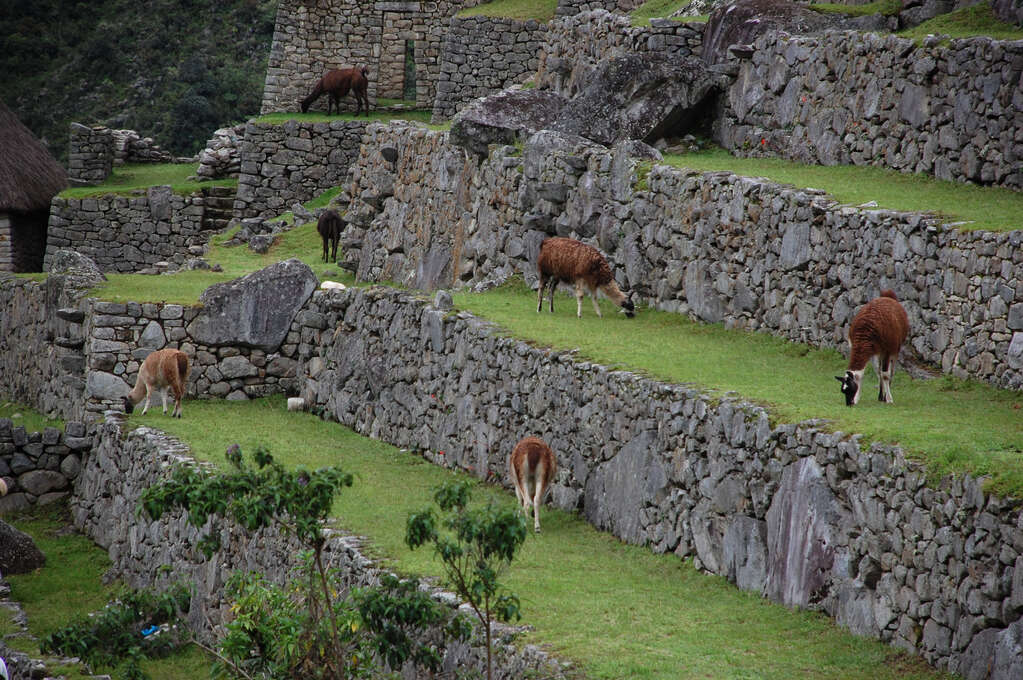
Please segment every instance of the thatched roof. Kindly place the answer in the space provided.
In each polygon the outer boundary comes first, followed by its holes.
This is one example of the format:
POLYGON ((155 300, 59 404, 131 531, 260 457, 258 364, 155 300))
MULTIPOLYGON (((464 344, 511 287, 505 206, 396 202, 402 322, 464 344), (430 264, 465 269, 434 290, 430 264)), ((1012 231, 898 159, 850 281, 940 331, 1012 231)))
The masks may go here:
POLYGON ((52 197, 68 185, 66 172, 28 128, 22 124, 4 103, 0 100, 0 212, 30 212, 49 209, 52 197))

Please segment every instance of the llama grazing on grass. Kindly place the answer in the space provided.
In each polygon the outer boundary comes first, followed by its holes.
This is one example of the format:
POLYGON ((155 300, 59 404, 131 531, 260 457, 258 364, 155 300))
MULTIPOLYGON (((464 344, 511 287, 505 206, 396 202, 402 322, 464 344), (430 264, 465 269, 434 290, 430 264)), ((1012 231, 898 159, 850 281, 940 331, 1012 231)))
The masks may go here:
POLYGON ((369 105, 367 93, 368 83, 368 69, 364 64, 355 68, 330 70, 317 82, 309 96, 301 101, 301 112, 306 113, 312 103, 324 94, 328 94, 328 116, 332 111, 332 105, 337 108, 337 113, 341 114, 340 107, 341 99, 351 91, 357 102, 356 117, 361 113, 363 102, 365 102, 366 114, 369 115, 369 105))
POLYGON ((891 391, 891 381, 894 370, 894 362, 908 334, 909 325, 907 314, 892 290, 884 290, 879 297, 869 302, 856 313, 847 335, 851 346, 848 368, 844 376, 835 376, 841 384, 841 390, 845 397, 847 406, 853 406, 858 402, 865 365, 873 356, 875 369, 879 378, 879 402, 893 403, 891 391))
POLYGON ((344 225, 344 221, 336 211, 328 210, 320 215, 317 225, 317 230, 322 239, 323 249, 322 257, 324 262, 328 262, 328 246, 329 244, 330 257, 329 261, 333 262, 337 260, 337 251, 340 235, 344 225))
POLYGON ((142 416, 148 411, 152 392, 159 391, 162 399, 163 413, 167 414, 167 391, 171 391, 174 398, 174 407, 171 416, 180 418, 182 414, 182 399, 185 393, 190 367, 188 356, 182 351, 175 349, 164 349, 149 353, 140 368, 135 386, 124 399, 125 413, 130 414, 145 395, 145 404, 142 411, 142 416))
POLYGON ((523 439, 515 446, 509 458, 509 471, 521 508, 527 515, 532 504, 535 532, 540 533, 539 508, 557 470, 557 462, 554 453, 548 445, 539 438, 530 436, 523 439))
POLYGON ((550 312, 554 312, 553 301, 555 288, 559 282, 574 284, 577 301, 577 317, 581 317, 582 300, 586 289, 589 290, 595 311, 598 317, 602 316, 597 300, 597 290, 603 291, 630 319, 634 316, 635 310, 631 291, 627 297, 616 284, 607 261, 597 249, 576 240, 562 237, 553 237, 542 241, 538 261, 539 283, 537 312, 541 312, 545 287, 550 286, 550 312))

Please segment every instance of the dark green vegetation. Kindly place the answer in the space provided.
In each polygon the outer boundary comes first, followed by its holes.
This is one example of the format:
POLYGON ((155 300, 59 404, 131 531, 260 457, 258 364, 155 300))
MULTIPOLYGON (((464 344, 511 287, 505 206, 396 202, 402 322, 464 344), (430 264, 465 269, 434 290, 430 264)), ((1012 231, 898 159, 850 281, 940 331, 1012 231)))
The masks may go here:
MULTIPOLYGON (((648 0, 631 12, 632 26, 648 26, 651 18, 670 18, 671 14, 689 5, 690 0, 648 0)), ((706 16, 699 17, 675 17, 680 21, 706 21, 706 16)))
POLYGON ((954 38, 965 38, 977 36, 986 36, 999 40, 1023 40, 1023 28, 1000 21, 994 16, 988 1, 962 9, 935 17, 915 27, 900 32, 899 35, 919 41, 930 34, 942 34, 954 38))
POLYGON ((872 166, 833 166, 805 165, 797 162, 770 158, 736 158, 724 149, 717 148, 698 152, 665 156, 663 163, 675 167, 684 167, 702 171, 728 171, 741 175, 767 178, 773 181, 826 190, 842 203, 858 205, 874 201, 881 207, 901 211, 934 212, 952 222, 966 222, 955 227, 962 230, 984 229, 994 231, 1008 231, 1023 228, 1023 193, 1000 187, 989 187, 939 180, 930 176, 907 174, 872 166))
POLYGON ((455 305, 498 323, 512 335, 558 349, 579 349, 579 356, 607 365, 629 369, 672 383, 693 383, 719 394, 731 391, 768 407, 774 422, 795 422, 812 418, 826 418, 834 430, 862 434, 870 441, 901 444, 911 457, 924 461, 933 481, 946 473, 990 475, 989 488, 1023 498, 1023 395, 980 383, 944 377, 931 380, 912 380, 903 369, 897 371, 893 386, 895 404, 883 404, 871 398, 877 384, 871 368, 864 377, 864 396, 855 408, 846 407, 833 376, 843 374, 847 362, 836 350, 820 350, 762 333, 726 330, 719 325, 698 324, 679 315, 643 308, 632 321, 624 318, 609 301, 602 301, 603 320, 596 317, 585 303, 582 319, 575 318, 575 300, 565 295, 556 300, 554 315, 536 312, 536 293, 517 283, 482 294, 456 293, 455 305))
MULTIPOLYGON (((22 604, 27 616, 30 633, 38 637, 53 633, 73 620, 102 609, 119 588, 116 584, 102 585, 103 574, 111 565, 106 553, 86 538, 70 529, 70 519, 65 506, 54 505, 4 519, 31 536, 47 558, 46 566, 30 574, 5 575, 12 587, 11 599, 22 604)), ((208 676, 209 660, 194 646, 165 659, 144 661, 141 666, 153 680, 195 680, 208 676)), ((37 658, 41 655, 38 645, 23 638, 11 638, 6 641, 13 647, 37 658)), ((80 671, 77 667, 58 667, 47 665, 51 674, 59 671, 71 678, 80 671)), ((14 632, 14 628, 6 621, 0 621, 0 633, 14 632)))
POLYGON ((836 13, 851 16, 866 16, 876 14, 882 14, 886 16, 897 15, 902 7, 900 0, 876 0, 867 4, 857 5, 832 4, 828 3, 816 3, 809 5, 810 9, 823 13, 836 13))
POLYGON ((228 179, 200 182, 187 179, 195 175, 196 166, 192 164, 128 164, 116 168, 102 184, 94 186, 69 188, 58 194, 64 198, 81 198, 111 194, 125 195, 137 191, 144 192, 148 187, 169 185, 178 194, 190 194, 209 187, 237 187, 237 179, 228 179))
POLYGON ((460 17, 469 16, 484 16, 506 18, 522 20, 534 19, 543 22, 549 21, 554 18, 558 0, 493 0, 479 5, 461 10, 456 15, 460 17))
POLYGON ((276 0, 155 0, 143 3, 126 0, 101 0, 97 2, 65 2, 61 0, 6 0, 0 13, 0 35, 4 35, 4 49, 0 51, 0 97, 61 161, 67 161, 68 125, 73 121, 134 129, 176 155, 190 155, 198 151, 216 128, 248 118, 259 111, 277 6, 276 0))
MULTIPOLYGON (((536 627, 523 638, 576 661, 589 679, 761 678, 767 680, 801 678, 842 678, 846 680, 931 679, 947 677, 880 643, 846 634, 823 616, 772 605, 756 595, 738 591, 723 578, 702 575, 678 557, 652 554, 646 547, 625 545, 609 535, 598 532, 580 518, 545 506, 543 513, 544 534, 528 538, 503 580, 508 588, 521 597, 522 622, 536 627)), ((332 514, 338 524, 370 539, 369 550, 403 572, 443 577, 443 573, 430 551, 410 551, 404 543, 407 516, 430 503, 435 488, 447 480, 466 478, 376 440, 368 439, 311 414, 286 411, 283 397, 247 402, 189 401, 184 419, 173 419, 152 413, 129 421, 165 429, 188 442, 196 456, 226 469, 225 447, 236 442, 246 449, 263 442, 287 467, 339 465, 356 477, 353 485, 336 500, 332 514)), ((499 507, 515 507, 514 494, 474 481, 473 497, 483 504, 493 501, 499 507)))

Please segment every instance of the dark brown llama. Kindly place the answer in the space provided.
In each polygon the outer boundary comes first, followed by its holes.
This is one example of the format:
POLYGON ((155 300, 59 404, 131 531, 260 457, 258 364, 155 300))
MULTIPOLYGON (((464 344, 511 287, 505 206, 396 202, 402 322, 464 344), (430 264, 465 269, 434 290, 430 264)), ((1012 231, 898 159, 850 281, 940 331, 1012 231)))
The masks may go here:
POLYGON ((634 316, 635 308, 631 293, 627 296, 619 289, 612 275, 608 262, 598 250, 577 240, 561 237, 553 237, 542 241, 538 261, 539 283, 537 312, 541 311, 545 287, 550 286, 550 311, 553 312, 554 290, 559 282, 574 284, 577 301, 577 316, 581 318, 581 307, 585 289, 589 290, 596 314, 602 316, 596 297, 597 290, 601 290, 630 318, 634 316))
POLYGON ((368 69, 364 64, 355 68, 330 70, 317 82, 309 96, 301 101, 301 109, 304 114, 316 100, 325 93, 329 95, 328 104, 328 116, 332 111, 332 105, 337 108, 337 113, 340 114, 340 100, 351 91, 357 102, 356 117, 361 113, 364 101, 367 116, 369 112, 369 104, 367 95, 368 81, 368 69))
POLYGON ((875 369, 879 379, 878 401, 892 404, 891 381, 894 370, 894 362, 908 334, 909 324, 906 312, 892 290, 884 290, 880 296, 869 302, 857 312, 849 329, 848 338, 851 348, 847 371, 844 376, 835 376, 841 384, 841 390, 845 397, 847 406, 853 406, 858 402, 862 380, 866 364, 873 356, 875 369))
POLYGON ((335 210, 327 210, 320 215, 317 225, 317 230, 322 239, 323 249, 323 258, 324 262, 336 262, 337 258, 337 250, 341 232, 345 222, 335 210), (330 258, 328 261, 328 245, 330 253, 330 258))

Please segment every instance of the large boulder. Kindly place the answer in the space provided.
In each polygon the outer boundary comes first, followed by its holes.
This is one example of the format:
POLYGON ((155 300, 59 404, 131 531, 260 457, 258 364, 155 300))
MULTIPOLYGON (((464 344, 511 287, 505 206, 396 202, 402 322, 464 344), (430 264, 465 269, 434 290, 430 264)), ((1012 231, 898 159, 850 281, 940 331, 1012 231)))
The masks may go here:
POLYGON ((317 277, 307 265, 295 258, 272 265, 236 280, 212 286, 200 295, 203 311, 187 326, 189 334, 200 343, 211 345, 242 345, 270 352, 277 350, 284 339, 297 312, 305 303, 318 285, 317 277))
POLYGON ((581 136, 607 146, 629 139, 642 140, 651 143, 669 134, 678 135, 688 131, 699 116, 703 105, 715 88, 716 79, 698 58, 672 58, 660 53, 632 53, 603 62, 589 77, 580 93, 561 109, 551 129, 559 132, 581 136))
POLYGON ((718 64, 729 60, 728 48, 733 45, 751 45, 757 37, 771 30, 782 30, 792 34, 804 34, 818 32, 835 25, 838 19, 810 9, 806 6, 784 0, 739 0, 736 2, 720 5, 710 14, 703 34, 702 53, 703 61, 709 65, 718 64))
POLYGON ((103 273, 92 259, 75 251, 66 249, 60 249, 55 252, 49 263, 48 270, 52 277, 58 279, 61 286, 78 289, 94 287, 100 283, 107 280, 103 273))
POLYGON ((457 114, 452 123, 450 135, 451 142, 468 150, 478 156, 487 156, 489 144, 513 144, 519 139, 523 139, 535 132, 550 127, 567 100, 556 93, 531 89, 509 89, 476 100, 457 114))
POLYGON ((35 544, 32 538, 23 532, 0 520, 0 574, 14 574, 27 573, 45 565, 46 557, 35 544))

